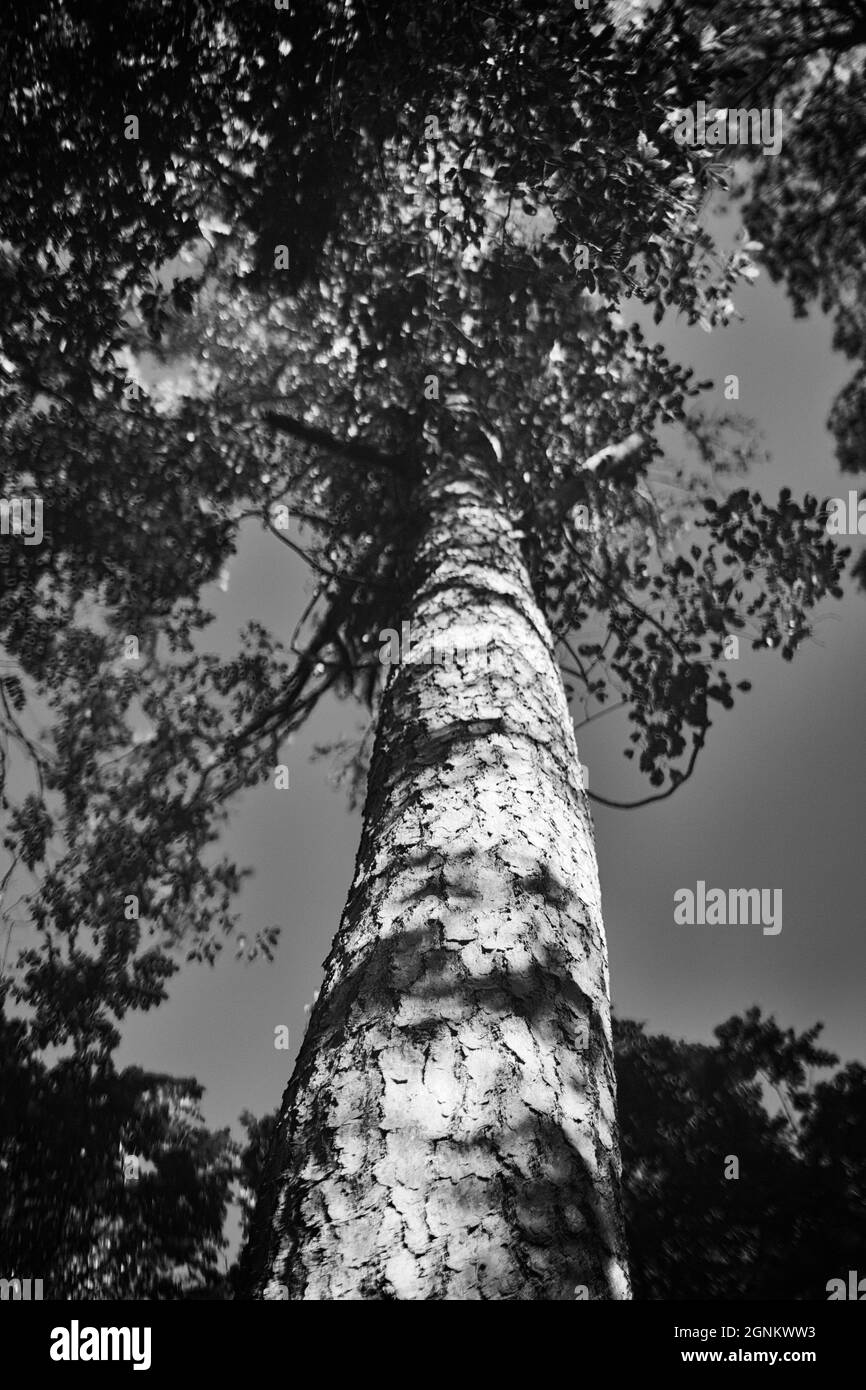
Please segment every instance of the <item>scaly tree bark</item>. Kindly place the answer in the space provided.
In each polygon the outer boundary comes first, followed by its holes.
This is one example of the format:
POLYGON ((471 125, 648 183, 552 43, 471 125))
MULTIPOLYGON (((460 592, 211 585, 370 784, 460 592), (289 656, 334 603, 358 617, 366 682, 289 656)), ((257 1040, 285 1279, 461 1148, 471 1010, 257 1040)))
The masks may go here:
POLYGON ((301 1299, 621 1299, 630 1296, 621 1217, 607 961, 592 823, 551 634, 532 593, 517 530, 482 470, 470 464, 439 469, 422 492, 421 515, 427 514, 409 620, 411 642, 390 674, 381 709, 354 882, 283 1108, 259 1214, 259 1296, 301 1299))

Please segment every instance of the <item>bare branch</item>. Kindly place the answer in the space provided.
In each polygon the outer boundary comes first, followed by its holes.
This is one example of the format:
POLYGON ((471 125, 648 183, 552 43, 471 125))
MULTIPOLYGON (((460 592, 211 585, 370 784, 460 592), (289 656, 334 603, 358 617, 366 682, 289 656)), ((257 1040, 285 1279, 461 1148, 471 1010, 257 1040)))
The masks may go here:
POLYGON ((587 459, 579 470, 562 484, 554 496, 559 515, 565 516, 574 505, 585 497, 585 478, 587 473, 603 478, 613 475, 623 466, 634 461, 649 448, 644 437, 635 432, 619 443, 605 447, 587 459))
POLYGON ((295 417, 279 412, 269 410, 264 413, 263 419, 279 431, 303 442, 320 447, 337 456, 341 455, 366 465, 383 467, 392 472, 404 472, 406 460, 400 456, 384 454, 376 447, 359 440, 339 440, 324 429, 308 425, 295 417))

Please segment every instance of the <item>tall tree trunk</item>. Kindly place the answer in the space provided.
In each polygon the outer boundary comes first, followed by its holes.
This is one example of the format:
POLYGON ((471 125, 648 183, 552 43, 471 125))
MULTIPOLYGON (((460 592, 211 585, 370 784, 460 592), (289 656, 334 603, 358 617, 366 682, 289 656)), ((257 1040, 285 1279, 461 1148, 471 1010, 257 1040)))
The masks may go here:
POLYGON ((488 482, 469 466, 428 483, 417 582, 409 613, 411 648, 390 672, 381 707, 354 881, 282 1111, 251 1254, 257 1296, 298 1299, 622 1299, 630 1296, 621 1215, 607 963, 593 831, 567 704, 546 621, 534 600, 515 529, 488 482), (447 642, 454 662, 429 660, 447 642))

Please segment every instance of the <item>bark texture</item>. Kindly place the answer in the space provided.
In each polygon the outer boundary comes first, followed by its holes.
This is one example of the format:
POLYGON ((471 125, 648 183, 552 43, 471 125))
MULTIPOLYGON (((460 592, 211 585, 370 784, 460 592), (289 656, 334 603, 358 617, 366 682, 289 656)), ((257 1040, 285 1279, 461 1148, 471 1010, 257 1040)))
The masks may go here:
POLYGON ((416 589, 408 613, 412 646, 391 670, 380 713, 354 881, 282 1112, 259 1214, 256 1296, 298 1299, 620 1299, 630 1297, 621 1218, 607 963, 593 831, 567 704, 547 625, 533 597, 514 526, 482 477, 452 469, 428 484, 416 589))

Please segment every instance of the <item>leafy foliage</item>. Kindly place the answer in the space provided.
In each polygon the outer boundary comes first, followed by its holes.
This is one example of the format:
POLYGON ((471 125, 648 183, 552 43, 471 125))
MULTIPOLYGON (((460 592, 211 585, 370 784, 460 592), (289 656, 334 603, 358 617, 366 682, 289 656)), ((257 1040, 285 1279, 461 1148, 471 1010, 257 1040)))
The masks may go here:
POLYGON ((853 1061, 826 1080, 812 1083, 813 1070, 834 1066, 839 1058, 816 1045, 820 1024, 797 1035, 753 1008, 716 1028, 714 1045, 688 1043, 646 1033, 643 1024, 617 1021, 615 1035, 626 1220, 637 1299, 827 1299, 826 1283, 856 1267, 866 1233, 866 1071, 853 1061), (724 1175, 730 1156, 739 1159, 739 1178, 724 1175))
POLYGON ((662 1035, 648 1036, 641 1025, 622 1021, 617 1027, 617 1055, 628 1222, 638 1298, 824 1298, 826 1284, 862 1238, 863 1196, 846 1171, 862 1138, 862 1068, 852 1062, 829 1082, 809 1085, 810 1068, 831 1066, 839 1059, 814 1045, 819 1026, 798 1035, 753 1010, 716 1028, 716 1046, 679 1043, 662 1035), (845 1110, 850 1136, 840 1141, 833 1122, 833 1105, 845 1110), (723 1176, 729 1155, 739 1158, 740 1180, 723 1176))
MULTIPOLYGON (((799 5, 770 0, 733 0, 722 5, 674 3, 658 7, 644 31, 644 43, 652 43, 669 70, 679 105, 691 105, 698 96, 725 108, 758 106, 782 111, 784 137, 778 155, 767 159, 756 148, 736 148, 736 158, 749 164, 746 176, 734 169, 730 151, 712 150, 718 178, 743 205, 743 219, 758 256, 773 279, 786 285, 796 316, 805 316, 814 304, 834 319, 833 347, 856 363, 855 374, 836 399, 827 422, 836 439, 837 456, 844 471, 859 472, 866 468, 866 341, 864 311, 864 224, 862 203, 865 171, 863 98, 866 79, 866 24, 859 0, 835 0, 834 4, 799 5)), ((866 570, 861 556, 854 570, 866 584, 866 570)))
POLYGON ((110 1060, 71 1054, 46 1065, 24 1020, 6 1015, 7 983, 0 994, 0 1081, 0 1257, 5 1277, 42 1278, 46 1297, 57 1299, 160 1299, 198 1296, 221 1289, 219 1258, 225 1243, 222 1231, 236 1165, 235 1149, 227 1131, 211 1133, 203 1125, 199 1105, 203 1089, 193 1080, 151 1074, 132 1067, 117 1071, 110 1060))

